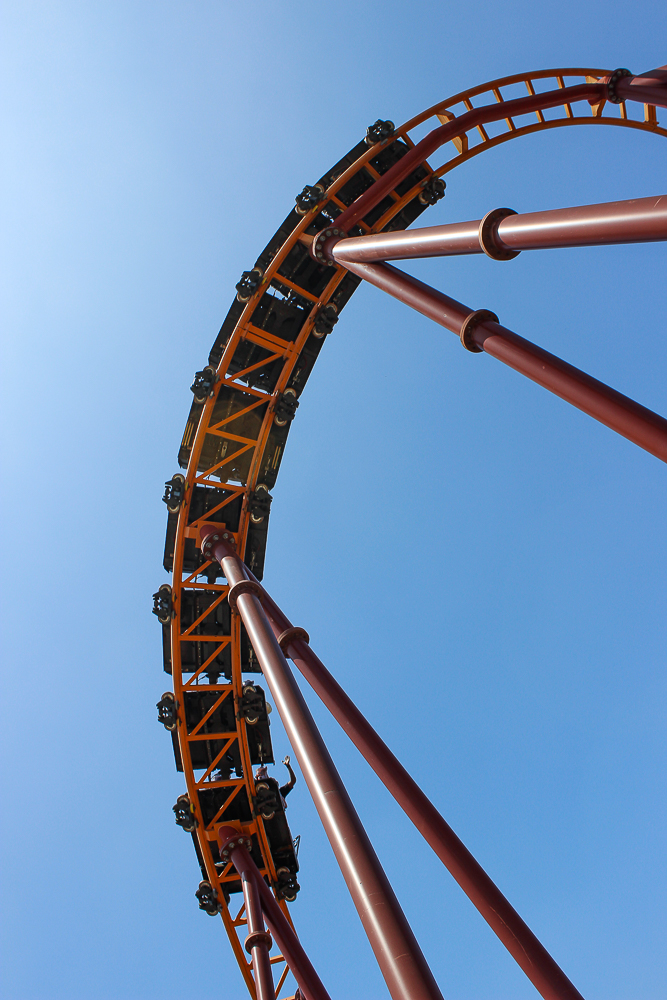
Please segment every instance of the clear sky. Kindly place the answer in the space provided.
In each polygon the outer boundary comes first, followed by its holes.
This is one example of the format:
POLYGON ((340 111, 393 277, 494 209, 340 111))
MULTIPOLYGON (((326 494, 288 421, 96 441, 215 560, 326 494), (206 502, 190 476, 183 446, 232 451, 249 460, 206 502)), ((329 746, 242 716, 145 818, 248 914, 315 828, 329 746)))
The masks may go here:
MULTIPOLYGON (((559 66, 628 67, 636 73, 667 62, 667 9, 652 2, 445 3, 156 0, 71 1, 5 3, 0 36, 2 97, 3 519, 3 995, 9 1000, 178 1000, 195 996, 239 1000, 247 996, 220 923, 196 909, 198 871, 190 840, 174 823, 171 805, 184 788, 153 706, 167 686, 150 594, 164 581, 162 483, 174 473, 193 371, 203 366, 242 270, 249 268, 306 183, 312 183, 380 118, 403 121, 458 90, 513 72, 559 66)), ((657 460, 489 357, 464 353, 456 338, 371 288, 360 288, 328 339, 298 408, 274 496, 264 582, 294 621, 308 629, 314 647, 588 1000, 657 1000, 667 993, 664 842, 665 467, 657 460)), ((419 263, 413 271, 474 308, 493 308, 501 322, 663 414, 667 413, 665 246, 525 253, 508 265, 477 258, 419 263)), ((447 1000, 530 1000, 536 992, 315 699, 308 699, 447 1000)), ((592 128, 555 131, 518 140, 476 159, 448 176, 447 198, 425 217, 425 224, 476 218, 501 204, 522 211, 665 193, 666 139, 627 130, 592 128)), ((300 935, 334 1000, 387 997, 386 991, 302 781, 290 797, 290 823, 301 838, 301 894, 292 909, 300 935)), ((277 759, 290 749, 273 713, 277 759)))

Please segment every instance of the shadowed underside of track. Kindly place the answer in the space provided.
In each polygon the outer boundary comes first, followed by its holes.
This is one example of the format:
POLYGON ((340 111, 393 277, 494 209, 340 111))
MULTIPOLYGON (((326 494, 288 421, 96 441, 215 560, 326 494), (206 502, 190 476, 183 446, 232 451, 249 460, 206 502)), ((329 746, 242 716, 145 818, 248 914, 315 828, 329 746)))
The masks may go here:
MULTIPOLYGON (((237 614, 231 611, 219 564, 202 558, 198 533, 204 521, 232 534, 238 551, 258 579, 262 578, 271 500, 289 430, 310 372, 342 310, 361 280, 344 268, 317 263, 308 252, 314 235, 327 227, 416 144, 410 133, 448 122, 479 105, 502 101, 521 90, 524 95, 565 86, 565 80, 596 80, 608 71, 591 69, 568 69, 513 76, 466 91, 440 103, 396 130, 387 122, 377 122, 368 135, 314 185, 305 188, 291 212, 237 287, 237 296, 210 351, 207 365, 195 376, 193 401, 178 455, 179 466, 187 471, 168 482, 165 498, 169 510, 163 567, 173 574, 172 586, 163 585, 155 596, 155 610, 162 624, 164 670, 173 677, 173 689, 159 702, 159 718, 171 732, 177 768, 185 774, 187 792, 174 807, 177 822, 192 836, 203 879, 197 894, 202 910, 222 917, 243 976, 253 998, 256 994, 252 968, 238 936, 246 927, 238 876, 232 865, 221 861, 217 845, 217 829, 231 824, 252 839, 252 855, 289 919, 287 902, 296 899, 298 863, 276 782, 253 779, 253 766, 274 763, 267 702, 255 676, 260 672, 255 654, 237 614)), ((437 169, 424 160, 350 231, 351 236, 406 228, 444 193, 443 175, 480 152, 520 135, 575 124, 611 124, 667 134, 658 124, 654 106, 643 105, 643 117, 632 119, 630 106, 602 103, 592 106, 569 106, 495 123, 493 129, 479 125, 448 142, 446 159, 437 169)), ((276 956, 278 997, 289 972, 281 956, 276 956)))

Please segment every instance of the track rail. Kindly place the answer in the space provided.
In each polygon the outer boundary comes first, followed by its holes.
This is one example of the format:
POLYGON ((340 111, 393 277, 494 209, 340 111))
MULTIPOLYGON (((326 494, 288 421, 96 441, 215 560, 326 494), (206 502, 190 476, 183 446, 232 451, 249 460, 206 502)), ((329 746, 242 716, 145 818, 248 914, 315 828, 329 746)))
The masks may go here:
MULTIPOLYGON (((405 229, 441 194, 432 182, 478 154, 507 141, 547 129, 587 124, 621 126, 667 136, 667 130, 659 125, 654 105, 570 102, 567 91, 573 84, 596 83, 610 73, 602 69, 571 68, 512 75, 468 90, 436 104, 373 145, 362 141, 328 172, 289 215, 239 286, 239 293, 211 350, 185 429, 178 460, 186 472, 172 492, 164 564, 173 574, 171 589, 161 588, 165 668, 172 674, 176 713, 173 732, 177 765, 183 772, 195 827, 192 834, 203 878, 209 883, 242 974, 253 1000, 257 997, 252 966, 239 937, 248 928, 241 896, 235 906, 228 890, 238 891, 240 881, 231 863, 221 862, 217 842, 219 828, 232 826, 253 840, 253 856, 289 921, 290 917, 266 823, 256 808, 257 790, 252 768, 253 722, 243 715, 244 682, 259 668, 238 615, 229 612, 227 584, 215 563, 201 557, 198 534, 204 522, 230 534, 248 566, 261 580, 271 497, 291 422, 301 393, 323 343, 360 279, 341 266, 326 267, 310 258, 313 237, 343 213, 420 141, 424 129, 452 122, 482 105, 502 104, 516 97, 517 88, 532 96, 562 88, 563 103, 547 111, 539 108, 519 120, 509 114, 490 126, 479 124, 454 136, 437 154, 443 159, 434 167, 424 159, 349 231, 350 236, 405 229), (203 799, 220 789, 228 796, 212 816, 203 799), (234 756, 237 776, 219 776, 219 765, 234 756), (231 728, 214 728, 225 712, 235 721, 231 728), (185 710, 201 695, 199 716, 185 710), (203 762, 201 746, 209 748, 203 762)), ((277 974, 276 998, 284 994, 288 969, 282 956, 273 956, 277 974)))

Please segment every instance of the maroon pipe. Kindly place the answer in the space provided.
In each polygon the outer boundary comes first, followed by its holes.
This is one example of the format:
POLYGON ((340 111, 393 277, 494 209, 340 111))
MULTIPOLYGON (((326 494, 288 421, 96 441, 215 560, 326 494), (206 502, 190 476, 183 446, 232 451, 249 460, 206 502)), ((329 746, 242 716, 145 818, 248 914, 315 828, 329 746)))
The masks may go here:
MULTIPOLYGON (((330 1000, 329 995, 312 965, 298 938, 264 881, 255 863, 245 847, 237 843, 230 853, 233 863, 242 879, 251 878, 257 891, 264 916, 281 952, 307 1000, 330 1000)), ((227 826, 219 828, 218 837, 221 849, 238 839, 240 833, 232 827, 227 826)))
POLYGON ((245 945, 251 954, 257 992, 257 1000, 275 1000, 275 990, 269 952, 269 935, 265 932, 260 897, 255 877, 248 871, 239 872, 244 896, 248 934, 245 945))
MULTIPOLYGON (((660 459, 667 462, 667 420, 657 414, 493 321, 487 319, 470 326, 470 336, 476 348, 495 357, 596 419, 660 459)), ((473 316, 475 311, 389 264, 363 264, 349 263, 349 269, 429 318, 461 336, 463 324, 473 316)))
POLYGON ((230 587, 230 603, 238 608, 316 807, 393 1000, 442 1000, 441 994, 312 717, 257 597, 257 585, 248 580, 244 565, 230 544, 228 532, 221 534, 212 526, 204 524, 201 529, 202 553, 219 561, 230 587))
POLYGON ((616 85, 616 95, 623 101, 632 100, 663 107, 667 107, 667 66, 663 66, 639 75, 621 78, 616 85))
MULTIPOLYGON (((467 895, 545 1000, 581 1000, 581 995, 448 824, 312 650, 305 639, 285 634, 294 627, 263 587, 258 584, 262 603, 276 637, 286 636, 282 644, 297 667, 395 799, 467 895)), ((247 575, 256 583, 256 579, 246 566, 247 575)))
MULTIPOLYGON (((508 215, 493 227, 491 234, 492 249, 505 251, 659 241, 667 240, 667 195, 532 213, 508 215)), ((455 224, 347 238, 332 238, 325 243, 324 251, 331 254, 337 263, 347 267, 350 263, 361 263, 440 256, 473 254, 486 252, 480 235, 483 219, 455 224)))
POLYGON ((598 103, 607 97, 607 83, 583 84, 474 108, 451 121, 433 130, 418 143, 334 220, 336 227, 347 231, 359 221, 417 167, 443 144, 477 126, 519 115, 584 100, 598 103))

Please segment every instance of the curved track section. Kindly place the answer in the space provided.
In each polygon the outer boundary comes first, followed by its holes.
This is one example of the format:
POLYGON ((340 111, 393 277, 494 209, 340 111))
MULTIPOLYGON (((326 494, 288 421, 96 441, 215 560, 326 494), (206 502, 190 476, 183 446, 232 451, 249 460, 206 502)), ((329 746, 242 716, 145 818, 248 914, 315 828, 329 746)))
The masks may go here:
MULTIPOLYGON (((310 256, 312 240, 409 151, 426 131, 485 104, 502 103, 521 93, 532 95, 583 82, 594 82, 610 72, 598 69, 561 69, 506 77, 453 96, 394 130, 392 123, 377 122, 368 135, 314 185, 308 186, 252 268, 237 285, 237 296, 210 351, 207 366, 195 375, 194 398, 177 459, 187 473, 174 476, 164 493, 169 511, 163 568, 173 573, 172 586, 163 585, 156 594, 154 610, 162 624, 164 668, 173 678, 173 692, 166 692, 158 706, 159 718, 172 735, 177 768, 184 773, 187 791, 175 805, 176 822, 192 835, 202 879, 197 895, 202 910, 221 917, 251 997, 256 998, 253 970, 240 938, 247 929, 239 878, 231 863, 221 860, 217 844, 217 830, 230 824, 252 839, 252 855, 289 919, 287 902, 296 899, 298 863, 276 781, 254 779, 253 767, 274 763, 267 706, 262 687, 253 679, 261 671, 238 615, 230 610, 219 565, 202 558, 198 533, 204 521, 233 536, 238 552, 260 580, 262 576, 271 500, 290 426, 309 375, 329 333, 361 279, 341 267, 321 265, 310 256)), ((464 131, 439 152, 446 157, 438 167, 423 162, 348 232, 352 236, 406 228, 445 192, 442 176, 470 158, 505 141, 542 130, 580 124, 616 125, 667 135, 658 123, 655 106, 643 105, 643 119, 624 103, 570 104, 464 131)), ((277 998, 284 989, 288 970, 282 956, 274 956, 277 998)))

